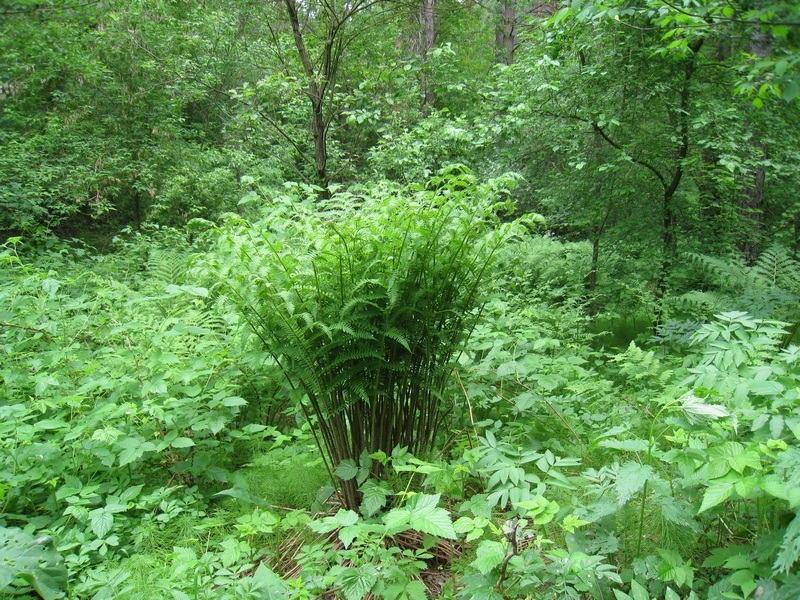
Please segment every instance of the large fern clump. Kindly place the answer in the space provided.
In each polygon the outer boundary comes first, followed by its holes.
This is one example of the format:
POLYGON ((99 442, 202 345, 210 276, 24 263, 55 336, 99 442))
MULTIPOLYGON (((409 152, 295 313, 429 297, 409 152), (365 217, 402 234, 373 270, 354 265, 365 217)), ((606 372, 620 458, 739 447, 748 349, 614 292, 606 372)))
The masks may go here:
MULTIPOLYGON (((448 407, 443 395, 456 357, 480 314, 484 297, 482 283, 498 248, 503 244, 514 226, 501 224, 495 213, 508 207, 497 202, 506 180, 476 186, 471 174, 457 171, 442 174, 426 189, 403 189, 389 185, 372 187, 360 194, 342 193, 322 202, 300 201, 296 198, 278 198, 264 219, 256 223, 235 222, 221 237, 217 271, 226 294, 234 301, 248 326, 279 365, 292 386, 303 393, 300 403, 325 448, 331 471, 358 460, 364 452, 390 451, 403 445, 420 454, 431 448, 448 407)), ((356 507, 358 494, 354 480, 342 482, 344 504, 356 507)))

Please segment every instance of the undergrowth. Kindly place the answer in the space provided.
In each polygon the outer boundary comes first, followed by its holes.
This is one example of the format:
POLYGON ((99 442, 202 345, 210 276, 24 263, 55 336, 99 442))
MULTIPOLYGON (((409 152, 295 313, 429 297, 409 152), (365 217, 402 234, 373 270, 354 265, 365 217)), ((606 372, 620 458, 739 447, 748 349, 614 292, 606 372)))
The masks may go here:
MULTIPOLYGON (((471 336, 461 333, 435 397, 441 422, 430 453, 416 453, 410 447, 368 448, 328 469, 331 457, 313 439, 323 414, 303 413, 304 392, 285 383, 281 356, 244 331, 239 312, 207 286, 208 239, 170 231, 163 238, 132 235, 120 242, 120 253, 99 257, 79 246, 58 245, 39 251, 14 238, 0 249, 0 477, 0 590, 9 596, 52 598, 238 598, 450 599, 703 600, 795 599, 800 593, 800 413, 800 347, 786 341, 792 323, 738 309, 694 316, 650 341, 612 352, 599 348, 582 302, 523 285, 510 258, 489 270, 481 304, 468 316, 471 336), (357 492, 355 504, 342 504, 333 491, 343 481, 357 492), (506 276, 514 280, 513 295, 503 288, 506 276)), ((352 358, 366 335, 348 341, 352 358)), ((742 269, 754 286, 765 276, 742 269)))

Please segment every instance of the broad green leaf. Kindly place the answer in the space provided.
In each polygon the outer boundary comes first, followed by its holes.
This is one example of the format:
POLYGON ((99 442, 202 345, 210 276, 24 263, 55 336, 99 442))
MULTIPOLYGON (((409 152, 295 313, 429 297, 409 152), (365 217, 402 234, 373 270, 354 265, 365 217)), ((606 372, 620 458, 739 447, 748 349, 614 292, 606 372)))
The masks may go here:
POLYGON ((711 484, 705 491, 702 503, 698 513, 701 513, 725 501, 733 495, 734 491, 734 483, 730 482, 717 482, 711 484))
POLYGON ((616 482, 614 487, 617 493, 618 499, 618 504, 621 506, 625 504, 636 494, 642 490, 647 480, 653 478, 655 474, 652 468, 648 465, 643 465, 634 461, 628 461, 621 466, 618 472, 616 482))
POLYGON ((351 526, 357 523, 359 519, 358 514, 352 510, 348 510, 340 509, 334 516, 335 521, 342 527, 351 526))
POLYGON ((264 508, 270 508, 270 505, 261 498, 252 493, 247 489, 239 487, 235 487, 215 493, 214 496, 226 496, 254 504, 255 505, 264 508))
POLYGON ((281 600, 289 597, 289 591, 287 585, 280 576, 279 576, 262 562, 261 562, 252 577, 254 583, 260 591, 264 593, 266 598, 270 600, 281 600))
POLYGON ((61 556, 55 549, 51 539, 45 536, 36 539, 19 529, 0 527, 0 592, 13 592, 13 581, 20 578, 27 582, 44 600, 54 600, 64 597, 68 581, 68 573, 61 556))
POLYGON ((485 575, 501 564, 506 556, 506 550, 501 542, 487 540, 480 543, 476 552, 476 558, 469 564, 474 568, 485 575))
POLYGON ((437 507, 440 495, 416 494, 409 502, 407 506, 409 513, 409 524, 415 530, 448 539, 457 539, 448 510, 437 507))
POLYGON ((388 488, 381 484, 369 479, 359 489, 362 494, 362 500, 360 508, 360 512, 366 517, 372 516, 385 506, 387 499, 391 492, 388 488))
POLYGON ((354 459, 344 459, 337 467, 334 473, 336 476, 345 481, 353 479, 358 475, 359 468, 354 459))
POLYGON ((244 406, 248 404, 247 400, 243 398, 236 396, 228 396, 221 401, 221 405, 228 407, 233 407, 244 406))
POLYGON ((665 591, 664 600, 681 600, 680 596, 674 591, 669 587, 667 587, 665 591))
POLYGON ((758 586, 757 582, 755 580, 755 575, 751 570, 747 569, 748 570, 740 570, 733 573, 730 577, 731 582, 741 588, 745 598, 749 597, 750 595, 758 586))
POLYGON ((727 461, 731 468, 740 474, 744 472, 745 468, 750 467, 756 470, 760 470, 761 466, 760 458, 758 454, 751 450, 734 455, 728 457, 727 461))
POLYGON ((195 446, 195 442, 191 438, 183 437, 179 437, 172 441, 171 446, 177 449, 190 447, 195 446))
POLYGON ((650 600, 650 596, 645 587, 640 584, 635 580, 631 580, 631 592, 633 600, 650 600))
POLYGON ((97 537, 102 539, 110 530, 113 526, 114 518, 112 513, 105 510, 105 508, 100 508, 91 511, 89 514, 90 518, 90 525, 94 533, 97 537))
POLYGON ((370 564, 365 564, 357 568, 353 567, 346 568, 342 577, 340 578, 342 590, 344 593, 346 600, 360 600, 366 596, 378 580, 378 573, 374 566, 370 564))

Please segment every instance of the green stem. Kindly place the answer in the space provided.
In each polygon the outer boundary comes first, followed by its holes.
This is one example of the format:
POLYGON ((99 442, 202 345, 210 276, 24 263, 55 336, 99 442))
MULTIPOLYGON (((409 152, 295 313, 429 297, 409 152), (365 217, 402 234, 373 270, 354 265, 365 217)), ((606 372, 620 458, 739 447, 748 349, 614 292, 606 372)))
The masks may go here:
POLYGON ((643 536, 644 518, 646 504, 648 481, 647 479, 643 485, 639 521, 639 526, 637 543, 636 554, 637 557, 640 556, 643 536))

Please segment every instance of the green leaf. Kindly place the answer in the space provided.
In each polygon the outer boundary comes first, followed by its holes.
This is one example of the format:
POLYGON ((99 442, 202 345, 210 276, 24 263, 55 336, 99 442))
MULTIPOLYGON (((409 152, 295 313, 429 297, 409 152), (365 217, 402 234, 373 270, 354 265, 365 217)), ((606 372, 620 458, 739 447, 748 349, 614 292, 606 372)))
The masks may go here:
POLYGON ((42 281, 41 285, 44 292, 48 295, 50 299, 53 299, 57 293, 60 287, 60 282, 54 279, 47 278, 42 281))
POLYGON ((354 459, 343 459, 334 472, 336 476, 345 481, 347 481, 355 478, 359 472, 359 468, 354 459))
POLYGON ((360 508, 360 512, 366 517, 372 516, 385 506, 387 501, 388 496, 392 493, 387 487, 370 479, 366 481, 359 489, 362 494, 362 500, 360 508))
POLYGON ((25 581, 45 600, 54 600, 66 596, 64 591, 68 582, 68 573, 61 556, 55 549, 51 539, 46 536, 35 538, 18 529, 0 527, 0 592, 10 592, 9 587, 19 578, 25 581))
POLYGON ((665 591, 664 600, 681 600, 680 596, 674 591, 669 587, 667 587, 665 591))
POLYGON ((634 495, 642 490, 647 480, 656 477, 653 469, 648 465, 643 465, 634 461, 628 461, 621 466, 618 472, 616 481, 614 486, 618 497, 618 504, 621 506, 627 503, 634 495))
POLYGON ((731 582, 741 588, 745 598, 746 598, 759 586, 755 580, 755 574, 749 570, 740 570, 733 573, 730 577, 731 582))
POLYGON ((602 447, 630 452, 646 452, 650 446, 647 441, 639 439, 631 439, 629 440, 602 440, 598 445, 602 447))
POLYGON ((485 540, 479 545, 476 554, 476 558, 469 564, 474 568, 485 575, 500 565, 505 560, 506 551, 502 543, 497 541, 485 540))
POLYGON ((97 537, 102 539, 112 528, 114 520, 113 514, 105 510, 105 508, 93 509, 89 514, 90 518, 90 525, 92 530, 97 537))
POLYGON ((270 508, 270 505, 261 498, 252 493, 247 489, 240 487, 234 487, 216 493, 214 496, 227 496, 250 503, 263 508, 270 508))
POLYGON ((263 592, 265 597, 269 600, 281 600, 289 597, 289 590, 287 584, 273 571, 262 562, 261 562, 252 577, 253 582, 259 591, 263 592))
POLYGON ((344 527, 351 526, 357 523, 359 519, 358 515, 355 511, 349 510, 340 509, 334 516, 335 521, 341 526, 344 527))
POLYGON ((800 559, 800 514, 798 512, 785 531, 781 546, 773 566, 774 571, 789 574, 792 570, 794 563, 800 559))
POLYGON ((416 494, 409 502, 407 506, 410 515, 409 524, 415 530, 448 539, 457 539, 448 510, 437 507, 440 495, 416 494))
POLYGON ((69 427, 68 423, 64 421, 55 419, 44 419, 46 420, 37 421, 34 425, 35 428, 45 430, 54 430, 61 429, 69 427))
POLYGON ((244 406, 248 404, 247 400, 243 398, 236 396, 231 396, 224 398, 221 402, 222 405, 228 407, 233 407, 244 406))
POLYGON ((346 600, 360 600, 366 596, 370 591, 377 581, 378 577, 377 571, 373 565, 369 564, 359 566, 359 568, 349 567, 344 570, 344 574, 340 579, 342 590, 344 593, 346 600))
POLYGON ((190 447, 195 446, 195 442, 191 438, 183 437, 179 437, 172 441, 171 446, 177 449, 190 447))
POLYGON ((730 482, 717 482, 711 484, 705 491, 702 503, 698 513, 701 513, 727 500, 734 492, 734 483, 730 482))

